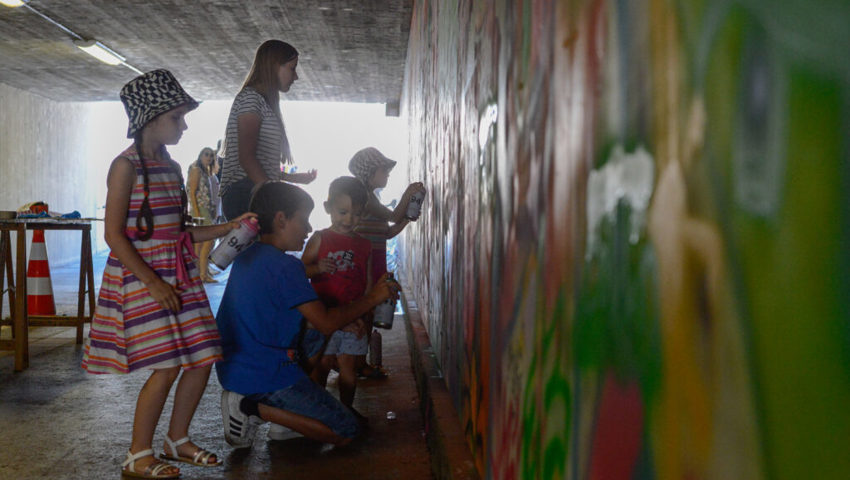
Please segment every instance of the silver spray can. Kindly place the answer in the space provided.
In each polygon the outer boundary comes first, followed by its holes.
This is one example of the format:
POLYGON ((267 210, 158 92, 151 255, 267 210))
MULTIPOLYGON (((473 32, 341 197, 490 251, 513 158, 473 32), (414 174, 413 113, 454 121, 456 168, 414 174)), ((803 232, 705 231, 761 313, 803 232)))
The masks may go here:
POLYGON ((379 304, 375 309, 375 311, 373 323, 375 327, 386 329, 391 329, 393 323, 395 307, 395 301, 389 299, 379 304))
MULTIPOLYGON (((373 325, 378 328, 391 329, 395 310, 395 300, 389 298, 375 307, 373 322, 373 325)), ((387 281, 393 281, 393 273, 389 272, 387 276, 387 281)))
POLYGON ((422 205, 425 195, 425 191, 417 191, 411 196, 406 212, 406 217, 412 220, 417 218, 420 214, 422 205))
POLYGON ((209 254, 209 261, 222 270, 226 269, 234 259, 236 255, 253 243, 259 231, 259 226, 256 219, 246 218, 241 221, 239 228, 234 228, 223 238, 215 249, 209 254))

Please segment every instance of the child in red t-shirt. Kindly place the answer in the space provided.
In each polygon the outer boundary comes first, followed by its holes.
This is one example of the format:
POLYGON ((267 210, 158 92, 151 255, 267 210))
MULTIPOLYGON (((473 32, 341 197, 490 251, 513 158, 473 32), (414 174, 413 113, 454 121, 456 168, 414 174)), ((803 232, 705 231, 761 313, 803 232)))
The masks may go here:
MULTIPOLYGON (((320 299, 328 308, 345 305, 362 296, 372 282, 370 276, 372 247, 370 241, 353 232, 367 203, 367 192, 362 183, 353 177, 339 177, 330 184, 328 200, 324 204, 324 208, 331 218, 331 226, 327 229, 315 232, 308 241, 302 256, 308 276, 320 299)), ((313 370, 312 378, 321 385, 325 386, 329 372, 333 367, 339 370, 338 384, 341 402, 363 420, 362 416, 352 408, 357 380, 357 366, 365 361, 368 345, 366 322, 361 318, 331 334, 323 355, 313 370)))

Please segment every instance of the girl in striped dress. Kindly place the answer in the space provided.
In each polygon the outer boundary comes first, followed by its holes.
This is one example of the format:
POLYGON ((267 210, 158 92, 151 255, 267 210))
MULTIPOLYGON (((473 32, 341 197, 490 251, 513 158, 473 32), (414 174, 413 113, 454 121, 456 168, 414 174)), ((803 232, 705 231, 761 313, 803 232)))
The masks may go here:
POLYGON ((219 237, 238 227, 238 221, 213 226, 185 227, 187 202, 179 165, 170 158, 164 145, 176 145, 186 128, 184 115, 198 106, 167 70, 156 70, 137 77, 122 88, 120 96, 129 117, 128 137, 135 142, 113 161, 109 171, 105 218, 105 239, 111 250, 104 273, 95 313, 84 353, 83 366, 89 373, 127 373, 141 369, 152 370, 138 397, 134 418, 131 445, 122 469, 123 475, 142 478, 177 478, 180 469, 156 459, 152 450, 153 434, 172 385, 179 376, 169 428, 165 438, 163 458, 204 466, 221 464, 218 457, 192 443, 188 437, 188 428, 209 377, 212 364, 221 358, 220 340, 194 257, 192 241, 201 242, 219 237))

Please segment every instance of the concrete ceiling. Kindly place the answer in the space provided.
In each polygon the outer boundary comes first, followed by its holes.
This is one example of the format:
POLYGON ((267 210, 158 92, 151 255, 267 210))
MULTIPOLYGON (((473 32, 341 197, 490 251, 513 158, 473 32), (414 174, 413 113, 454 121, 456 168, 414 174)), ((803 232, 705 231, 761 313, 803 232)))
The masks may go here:
MULTIPOLYGON (((163 68, 171 70, 190 94, 201 100, 230 100, 236 94, 249 69, 257 46, 266 39, 275 38, 287 41, 299 50, 299 79, 284 98, 292 100, 337 101, 384 103, 398 101, 401 91, 413 0, 31 0, 28 5, 84 38, 97 40, 124 56, 127 62, 141 71, 163 68)), ((75 47, 72 35, 26 7, 10 8, 0 5, 0 83, 58 101, 91 101, 118 100, 118 90, 137 74, 123 65, 112 66, 102 63, 75 47)))

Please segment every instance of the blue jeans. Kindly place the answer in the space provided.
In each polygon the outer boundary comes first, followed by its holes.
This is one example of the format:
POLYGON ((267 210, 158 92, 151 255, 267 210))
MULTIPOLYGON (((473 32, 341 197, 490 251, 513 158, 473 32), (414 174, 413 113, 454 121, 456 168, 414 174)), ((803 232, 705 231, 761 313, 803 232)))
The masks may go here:
POLYGON ((311 328, 306 328, 301 347, 301 354, 304 355, 305 359, 308 359, 316 355, 322 351, 322 347, 325 345, 325 337, 317 329, 311 328))
POLYGON ((352 412, 335 398, 327 391, 305 376, 288 387, 274 392, 253 394, 248 397, 262 404, 318 420, 328 427, 339 436, 349 439, 356 437, 359 432, 358 422, 352 412))
POLYGON ((244 213, 248 212, 251 198, 251 191, 255 185, 250 178, 246 177, 230 185, 227 192, 222 198, 222 211, 225 218, 229 221, 235 219, 244 213))

